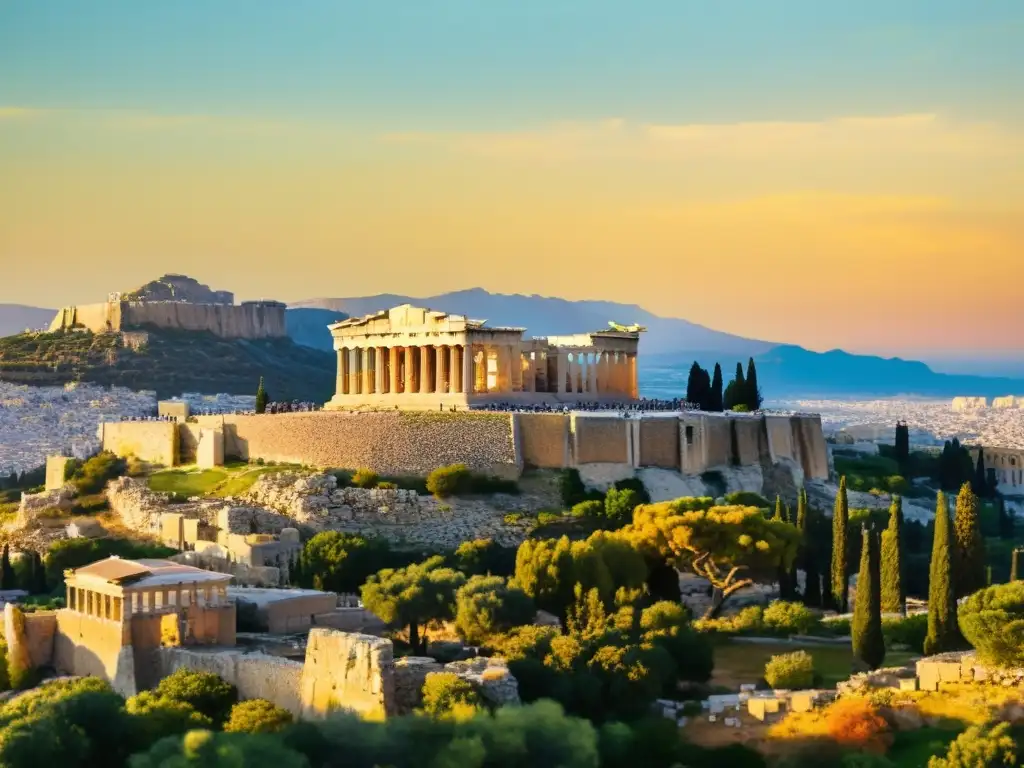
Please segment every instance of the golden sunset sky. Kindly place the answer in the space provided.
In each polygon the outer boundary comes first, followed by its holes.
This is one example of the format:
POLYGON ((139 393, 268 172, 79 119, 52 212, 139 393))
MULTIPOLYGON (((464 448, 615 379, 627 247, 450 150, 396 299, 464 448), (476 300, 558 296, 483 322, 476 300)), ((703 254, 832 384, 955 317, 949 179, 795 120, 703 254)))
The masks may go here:
POLYGON ((425 295, 478 286, 494 291, 628 302, 747 337, 884 354, 1021 354, 1024 345, 1024 2, 823 2, 700 2, 512 1, 128 3, 0 3, 0 301, 47 307, 101 300, 109 290, 128 289, 166 272, 180 272, 248 298, 301 299, 386 292, 425 295))

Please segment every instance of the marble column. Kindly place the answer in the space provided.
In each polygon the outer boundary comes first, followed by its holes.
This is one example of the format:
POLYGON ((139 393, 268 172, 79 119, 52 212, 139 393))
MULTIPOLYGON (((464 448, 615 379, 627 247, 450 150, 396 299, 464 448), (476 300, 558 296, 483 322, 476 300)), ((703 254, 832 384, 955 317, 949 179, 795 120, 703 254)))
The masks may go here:
POLYGON ((349 394, 359 394, 359 382, 360 378, 359 369, 359 350, 355 348, 349 349, 349 379, 348 390, 349 394))
POLYGON ((420 352, 418 381, 420 394, 428 394, 432 391, 431 386, 434 377, 430 375, 430 364, 433 357, 433 347, 430 345, 425 345, 419 348, 420 352))
POLYGON ((374 347, 374 392, 379 395, 385 392, 385 362, 386 348, 382 347, 374 347))
POLYGON ((399 355, 400 351, 398 347, 388 347, 389 357, 389 394, 394 395, 399 394, 399 370, 400 366, 399 359, 399 355))
POLYGON ((530 393, 536 392, 536 361, 534 352, 526 352, 524 355, 525 361, 523 375, 523 391, 530 393))
POLYGON ((628 363, 630 394, 631 398, 635 399, 639 398, 638 378, 637 357, 635 353, 628 354, 628 363))
POLYGON ((568 358, 568 353, 559 351, 557 353, 556 365, 557 385, 555 391, 560 394, 567 394, 568 358))
POLYGON ((411 346, 405 347, 405 379, 404 394, 413 394, 416 390, 416 376, 415 374, 416 348, 411 346))
POLYGON ((511 363, 510 347, 503 344, 497 346, 495 352, 496 371, 495 378, 495 390, 500 393, 505 393, 511 390, 511 377, 510 375, 511 363))
POLYGON ((434 347, 434 353, 435 393, 442 394, 446 392, 446 386, 445 365, 449 359, 444 345, 439 345, 434 347))
POLYGON ((587 390, 591 397, 596 397, 598 393, 596 353, 591 352, 586 354, 587 366, 587 390))
POLYGON ((458 393, 463 392, 463 385, 466 380, 463 375, 462 366, 462 360, 464 356, 464 348, 454 344, 449 347, 449 393, 458 393))
POLYGON ((336 395, 343 395, 345 392, 345 353, 344 349, 338 349, 336 352, 337 361, 336 380, 336 395))
POLYGON ((373 392, 373 384, 374 380, 371 363, 371 356, 370 348, 367 347, 360 350, 361 358, 361 369, 362 373, 361 392, 365 395, 373 392))

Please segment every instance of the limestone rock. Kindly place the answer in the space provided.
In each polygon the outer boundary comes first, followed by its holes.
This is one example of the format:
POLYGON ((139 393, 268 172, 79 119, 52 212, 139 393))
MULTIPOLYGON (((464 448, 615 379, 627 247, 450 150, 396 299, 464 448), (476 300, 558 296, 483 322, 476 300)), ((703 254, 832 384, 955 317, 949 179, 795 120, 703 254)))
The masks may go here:
POLYGON ((474 659, 449 663, 444 666, 444 671, 453 673, 473 683, 483 698, 495 706, 518 705, 520 701, 518 690, 518 682, 509 670, 506 661, 498 657, 479 657, 474 659))

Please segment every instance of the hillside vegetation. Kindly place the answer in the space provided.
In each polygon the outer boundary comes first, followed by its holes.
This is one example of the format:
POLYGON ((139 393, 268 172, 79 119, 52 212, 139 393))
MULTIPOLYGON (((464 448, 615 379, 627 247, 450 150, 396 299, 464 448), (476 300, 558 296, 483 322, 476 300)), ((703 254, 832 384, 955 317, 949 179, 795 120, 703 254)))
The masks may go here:
POLYGON ((324 402, 334 394, 335 361, 333 354, 298 345, 289 339, 242 340, 219 338, 212 333, 145 328, 149 333, 149 345, 137 352, 122 347, 118 334, 94 334, 82 331, 18 335, 0 338, 0 380, 29 385, 59 385, 73 381, 128 387, 135 390, 155 390, 158 397, 171 397, 186 392, 245 395, 254 394, 261 375, 272 399, 324 402))

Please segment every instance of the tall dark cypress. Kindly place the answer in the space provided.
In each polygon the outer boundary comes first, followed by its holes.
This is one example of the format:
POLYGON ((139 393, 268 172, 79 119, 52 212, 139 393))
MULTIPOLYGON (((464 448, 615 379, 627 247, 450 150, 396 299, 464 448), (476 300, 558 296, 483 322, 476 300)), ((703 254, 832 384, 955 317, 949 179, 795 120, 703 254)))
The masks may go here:
POLYGON ((897 422, 895 436, 895 458, 901 468, 905 471, 909 460, 909 430, 907 425, 902 422, 897 422))
POLYGON ((756 411, 760 409, 763 401, 758 384, 757 374, 754 359, 749 358, 745 384, 746 398, 746 403, 750 411, 756 411))
POLYGON ((1006 509, 1005 500, 1001 495, 998 501, 998 531, 1000 539, 1011 540, 1014 538, 1014 516, 1006 509))
POLYGON ((691 403, 699 404, 699 377, 700 367, 697 361, 693 361, 688 376, 686 392, 686 400, 691 403))
POLYGON ((1020 562, 1022 551, 1020 548, 1016 548, 1012 551, 1011 560, 1010 581, 1015 581, 1019 580, 1021 575, 1020 562))
POLYGON ((44 563, 40 554, 34 551, 29 555, 32 559, 31 582, 30 594, 46 594, 48 590, 44 563))
POLYGON ((954 590, 957 598, 972 594, 986 586, 985 561, 985 545, 980 528, 979 499, 974 493, 970 483, 966 482, 962 486, 956 500, 954 523, 955 546, 954 555, 954 590))
MULTIPOLYGON (((809 514, 806 489, 802 488, 799 493, 796 517, 796 526, 801 535, 800 547, 798 551, 798 567, 804 569, 805 577, 803 596, 804 604, 817 607, 821 605, 820 584, 820 577, 815 565, 813 549, 810 543, 809 514)), ((796 575, 794 571, 793 585, 797 585, 796 575)))
POLYGON ((877 538, 867 525, 862 528, 862 539, 861 556, 856 591, 854 612, 851 624, 851 636, 854 656, 864 662, 869 669, 876 669, 881 666, 885 656, 885 648, 882 630, 879 579, 879 558, 877 538))
POLYGON ((261 375, 255 399, 255 412, 259 414, 265 413, 268 400, 268 396, 265 389, 263 377, 261 375))
POLYGON ((708 410, 714 412, 719 412, 723 411, 724 398, 723 391, 723 376, 721 366, 718 362, 716 362, 713 375, 708 410))
POLYGON ((894 495, 891 506, 888 526, 881 536, 880 569, 881 591, 881 610, 886 613, 895 613, 906 614, 906 605, 902 571, 903 548, 902 535, 903 518, 901 497, 894 495))
POLYGON ((2 556, 0 560, 0 589, 8 590, 17 588, 16 580, 16 576, 11 563, 10 557, 9 544, 5 543, 3 547, 2 556))
POLYGON ((937 499, 932 553, 929 573, 928 630, 924 645, 924 654, 930 655, 958 649, 960 635, 957 622, 957 605, 954 589, 954 562, 950 520, 946 493, 939 492, 937 499))
POLYGON ((849 576, 847 532, 849 517, 849 511, 846 479, 844 475, 840 480, 839 488, 835 501, 832 521, 833 525, 831 569, 831 595, 833 603, 837 611, 842 614, 848 612, 848 580, 849 576))
POLYGON ((774 510, 774 514, 771 520, 780 521, 784 521, 784 513, 783 515, 784 508, 781 496, 777 495, 776 498, 774 510))
POLYGON ((979 447, 978 457, 975 467, 975 474, 973 484, 973 488, 976 494, 982 498, 986 498, 990 495, 989 491, 987 473, 985 462, 984 447, 979 447))

